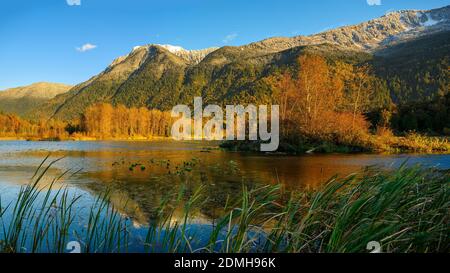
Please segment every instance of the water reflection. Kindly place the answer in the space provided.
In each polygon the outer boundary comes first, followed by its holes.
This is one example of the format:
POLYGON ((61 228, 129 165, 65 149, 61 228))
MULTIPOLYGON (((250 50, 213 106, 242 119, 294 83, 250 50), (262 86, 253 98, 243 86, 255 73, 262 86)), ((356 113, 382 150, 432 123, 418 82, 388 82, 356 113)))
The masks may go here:
MULTIPOLYGON (((370 165, 398 166, 408 159, 409 164, 421 163, 430 166, 436 166, 446 169, 450 168, 450 155, 343 155, 267 156, 252 154, 224 152, 215 148, 214 143, 161 141, 157 142, 37 142, 5 141, 0 143, 0 192, 3 200, 12 199, 20 186, 26 184, 44 157, 51 151, 51 159, 66 157, 51 168, 46 177, 46 183, 66 170, 71 170, 71 176, 66 176, 63 182, 55 184, 56 188, 67 185, 70 190, 84 196, 79 207, 88 207, 96 197, 107 190, 111 190, 111 202, 124 216, 129 217, 137 228, 153 221, 158 208, 167 196, 176 196, 180 189, 185 189, 185 199, 200 186, 204 187, 203 192, 208 198, 196 212, 194 222, 198 224, 209 223, 221 215, 225 204, 230 199, 241 195, 243 185, 251 188, 260 185, 281 183, 286 189, 300 189, 306 187, 317 187, 334 175, 344 176, 370 165)), ((175 211, 174 219, 181 218, 183 214, 182 207, 175 211)))

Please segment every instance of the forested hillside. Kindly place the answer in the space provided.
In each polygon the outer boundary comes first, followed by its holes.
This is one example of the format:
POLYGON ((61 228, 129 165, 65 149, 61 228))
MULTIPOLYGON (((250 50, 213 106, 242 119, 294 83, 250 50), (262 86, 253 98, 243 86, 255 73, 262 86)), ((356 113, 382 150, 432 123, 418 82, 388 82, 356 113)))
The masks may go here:
POLYGON ((375 67, 378 76, 386 80, 389 89, 394 102, 402 104, 408 103, 414 101, 432 100, 438 97, 441 97, 448 93, 450 84, 450 73, 449 69, 450 65, 450 33, 448 31, 420 38, 376 51, 375 67))
POLYGON ((21 115, 33 109, 37 109, 43 105, 51 99, 60 94, 67 92, 71 87, 70 85, 55 83, 39 82, 26 86, 13 88, 2 91, 0 91, 0 112, 4 112, 17 114, 21 115))
POLYGON ((3 130, 3 135, 25 134, 38 130, 42 136, 57 129, 71 134, 76 133, 103 138, 114 137, 133 137, 155 133, 156 116, 163 116, 165 125, 157 131, 157 135, 167 135, 167 127, 170 123, 167 112, 178 103, 192 105, 194 96, 202 96, 204 104, 279 104, 284 111, 281 118, 283 142, 296 145, 327 142, 342 145, 377 148, 387 142, 391 136, 408 134, 413 131, 436 135, 448 134, 450 130, 449 111, 449 97, 450 7, 427 11, 405 11, 395 12, 358 25, 344 27, 309 36, 300 36, 289 38, 272 38, 242 46, 228 46, 198 50, 186 50, 180 47, 154 44, 136 47, 127 55, 117 58, 101 73, 63 93, 39 103, 30 103, 23 97, 20 106, 13 109, 6 109, 9 114, 2 117, 8 124, 8 129, 3 130), (387 136, 384 140, 372 140, 372 135, 387 136), (125 126, 123 131, 117 130, 118 126, 125 126))
POLYGON ((372 108, 387 108, 390 103, 403 104, 415 101, 432 100, 448 92, 448 63, 450 20, 450 6, 440 8, 426 11, 407 10, 389 13, 381 17, 355 25, 347 26, 308 36, 284 37, 275 37, 240 46, 228 46, 198 50, 186 50, 178 46, 152 44, 136 47, 127 55, 118 58, 102 72, 89 80, 74 87, 66 94, 60 95, 43 105, 21 113, 22 116, 35 119, 44 118, 54 118, 64 120, 72 120, 77 118, 90 106, 97 103, 123 104, 128 107, 145 107, 152 109, 167 110, 179 103, 190 103, 193 97, 201 95, 206 103, 267 103, 274 102, 273 91, 266 83, 266 78, 289 71, 298 70, 297 59, 302 55, 310 53, 325 57, 331 68, 337 61, 361 66, 368 65, 372 74, 377 78, 377 83, 373 85, 372 108))
POLYGON ((200 63, 193 65, 160 46, 153 46, 136 50, 128 58, 112 66, 88 82, 75 87, 70 92, 52 100, 37 113, 44 118, 53 117, 64 120, 71 120, 78 117, 88 106, 101 102, 117 105, 122 104, 128 107, 146 107, 150 109, 169 110, 175 105, 180 103, 191 104, 193 96, 203 96, 205 103, 231 104, 240 103, 273 103, 273 91, 266 83, 266 78, 288 71, 298 70, 297 57, 307 54, 315 54, 325 57, 332 67, 337 62, 359 65, 368 65, 372 74, 377 78, 377 83, 373 86, 372 109, 388 107, 392 100, 396 104, 403 104, 416 101, 431 100, 448 93, 449 79, 448 70, 449 64, 448 49, 450 44, 448 32, 398 44, 396 46, 381 50, 375 54, 348 50, 329 44, 297 47, 280 52, 257 55, 253 52, 230 47, 225 47, 212 52, 200 63))
MULTIPOLYGON (((110 103, 114 105, 122 104, 128 107, 146 107, 150 109, 169 110, 178 103, 191 104, 194 96, 203 96, 205 103, 229 104, 242 103, 274 103, 273 90, 266 83, 266 78, 289 71, 298 70, 297 58, 306 54, 313 54, 325 57, 331 66, 338 62, 361 65, 371 61, 373 57, 367 53, 346 50, 336 46, 324 44, 315 46, 301 46, 276 53, 254 56, 253 52, 247 52, 230 47, 222 48, 210 54, 201 62, 197 65, 192 65, 165 49, 158 46, 150 46, 147 53, 144 48, 139 54, 151 54, 143 60, 139 58, 142 63, 137 69, 125 61, 107 70, 95 78, 88 85, 76 87, 68 94, 60 105, 53 104, 54 117, 63 120, 71 120, 78 117, 89 105, 101 102, 110 103)), ((377 86, 376 105, 388 103, 388 92, 382 80, 377 86)), ((52 109, 45 109, 44 116, 52 109)), ((54 100, 61 101, 61 97, 54 100)))

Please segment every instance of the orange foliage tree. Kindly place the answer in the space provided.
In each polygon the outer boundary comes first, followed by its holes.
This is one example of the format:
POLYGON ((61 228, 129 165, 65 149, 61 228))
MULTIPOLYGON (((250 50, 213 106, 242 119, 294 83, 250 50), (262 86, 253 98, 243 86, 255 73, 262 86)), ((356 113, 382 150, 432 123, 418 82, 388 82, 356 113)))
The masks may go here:
POLYGON ((269 83, 273 88, 280 107, 281 134, 283 138, 289 141, 297 140, 304 137, 353 145, 358 144, 368 131, 368 124, 362 114, 363 97, 369 93, 366 89, 366 76, 362 70, 356 70, 359 74, 353 75, 351 85, 348 74, 344 74, 336 67, 331 67, 323 57, 315 55, 304 55, 298 58, 299 69, 297 74, 293 76, 287 72, 277 77, 269 78, 269 83), (360 85, 356 84, 360 80, 360 85))
POLYGON ((100 103, 87 108, 81 119, 81 126, 88 136, 103 138, 109 138, 134 137, 139 136, 143 137, 154 136, 167 136, 172 123, 172 119, 169 113, 156 110, 149 110, 143 107, 139 108, 127 108, 123 105, 119 105, 116 107, 106 103, 100 103))
POLYGON ((66 131, 66 123, 52 119, 48 120, 40 120, 37 122, 32 122, 20 118, 15 115, 9 114, 0 114, 0 137, 38 137, 44 139, 50 138, 52 139, 64 137, 68 135, 66 131))

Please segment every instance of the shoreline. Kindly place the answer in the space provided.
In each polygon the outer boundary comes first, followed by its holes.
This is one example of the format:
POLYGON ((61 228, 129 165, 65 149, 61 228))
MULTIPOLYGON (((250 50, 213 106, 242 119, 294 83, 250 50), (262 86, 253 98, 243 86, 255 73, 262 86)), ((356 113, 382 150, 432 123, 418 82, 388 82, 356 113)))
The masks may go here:
POLYGON ((45 141, 57 142, 68 141, 81 141, 79 142, 86 141, 144 141, 167 140, 172 140, 172 138, 168 137, 151 137, 147 138, 143 137, 138 137, 132 138, 134 137, 122 138, 107 138, 85 137, 79 137, 57 138, 49 138, 27 137, 0 137, 0 141, 32 141, 36 142, 45 141))
MULTIPOLYGON (((225 141, 215 143, 216 148, 229 152, 255 153, 256 154, 268 156, 291 156, 314 155, 325 155, 330 154, 351 155, 353 154, 358 155, 362 154, 373 155, 380 155, 384 154, 389 155, 399 155, 403 154, 418 155, 450 155, 450 150, 433 150, 429 151, 409 149, 372 150, 368 149, 348 150, 349 146, 335 145, 336 149, 332 149, 328 151, 320 150, 315 148, 304 150, 290 151, 262 152, 251 149, 247 145, 244 150, 240 145, 230 145, 225 141)), ((0 137, 0 142, 5 141, 47 142, 95 142, 110 141, 137 142, 176 141, 169 137, 160 137, 148 137, 108 138, 85 137, 53 138, 9 137, 0 137)))

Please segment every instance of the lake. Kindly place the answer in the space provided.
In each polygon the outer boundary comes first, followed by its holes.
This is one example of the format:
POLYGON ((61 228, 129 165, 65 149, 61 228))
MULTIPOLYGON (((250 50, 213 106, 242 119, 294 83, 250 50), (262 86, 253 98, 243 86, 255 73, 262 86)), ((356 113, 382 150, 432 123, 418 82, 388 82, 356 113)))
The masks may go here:
POLYGON ((172 193, 176 194, 178 188, 183 187, 191 192, 201 184, 209 198, 194 219, 193 224, 203 228, 221 215, 221 209, 230 197, 238 196, 242 190, 242 184, 252 187, 269 184, 281 184, 287 189, 316 188, 335 175, 346 176, 365 167, 375 165, 385 168, 397 167, 404 163, 409 164, 416 164, 450 170, 450 155, 414 155, 338 154, 293 156, 277 155, 266 155, 224 151, 217 148, 217 143, 205 142, 184 142, 166 141, 138 142, 116 141, 50 142, 0 141, 0 195, 3 206, 15 199, 20 188, 28 183, 43 159, 50 153, 50 160, 62 158, 50 168, 44 179, 44 184, 68 171, 55 186, 55 190, 66 186, 71 194, 83 196, 77 204, 79 212, 90 206, 97 196, 108 190, 111 192, 111 201, 115 207, 120 209, 121 214, 132 220, 136 240, 142 240, 139 230, 150 222, 163 196, 172 193))

